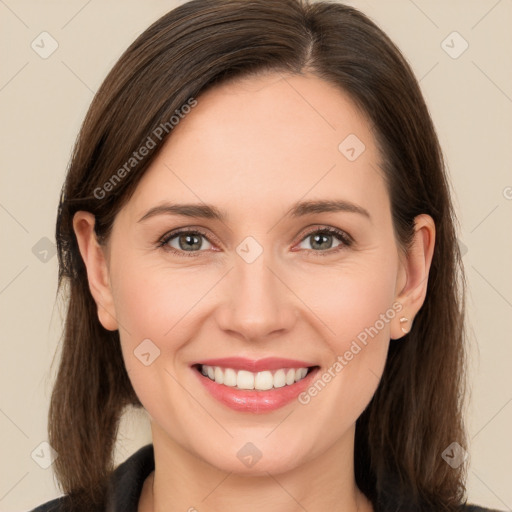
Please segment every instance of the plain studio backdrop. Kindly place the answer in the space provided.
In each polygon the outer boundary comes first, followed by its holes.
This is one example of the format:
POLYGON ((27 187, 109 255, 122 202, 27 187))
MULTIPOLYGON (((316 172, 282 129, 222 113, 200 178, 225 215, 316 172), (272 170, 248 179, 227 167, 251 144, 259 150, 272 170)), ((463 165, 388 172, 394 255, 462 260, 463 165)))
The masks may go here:
MULTIPOLYGON (((55 302, 57 279, 54 230, 59 194, 76 135, 94 94, 117 59, 133 40, 155 20, 182 2, 167 0, 54 0, 50 1, 0 0, 0 65, 1 155, 0 219, 2 234, 0 277, 0 309, 2 317, 0 428, 0 511, 24 511, 59 495, 51 469, 37 456, 45 451, 47 414, 54 373, 50 367, 62 328, 64 306, 55 302)), ((468 474, 468 501, 503 510, 512 509, 511 463, 512 449, 512 381, 510 367, 512 360, 512 88, 512 0, 363 0, 347 2, 363 11, 381 27, 401 49, 416 74, 430 110, 446 158, 455 207, 461 223, 460 241, 468 280, 468 314, 471 325, 470 367, 471 403, 468 412, 470 466, 468 474)), ((127 414, 122 422, 115 460, 120 463, 141 446, 151 441, 148 419, 144 412, 127 414)))

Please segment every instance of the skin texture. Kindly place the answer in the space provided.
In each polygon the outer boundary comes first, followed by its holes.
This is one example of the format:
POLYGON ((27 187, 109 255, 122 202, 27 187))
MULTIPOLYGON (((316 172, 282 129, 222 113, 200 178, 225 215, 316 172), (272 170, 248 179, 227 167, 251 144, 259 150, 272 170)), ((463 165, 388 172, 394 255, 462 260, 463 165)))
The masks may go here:
POLYGON ((151 418, 156 468, 145 483, 138 511, 219 510, 272 511, 373 510, 355 484, 353 462, 355 423, 376 390, 383 370, 390 340, 403 337, 399 318, 407 316, 406 330, 423 303, 434 246, 435 227, 430 215, 417 216, 414 245, 407 255, 401 253, 394 237, 389 199, 379 167, 380 157, 368 121, 341 90, 312 75, 295 76, 272 74, 237 81, 209 90, 198 98, 198 105, 176 128, 138 186, 134 194, 116 218, 108 245, 100 248, 93 234, 94 217, 88 212, 77 212, 73 223, 102 325, 108 329, 119 329, 124 360, 134 389, 151 418), (296 358, 316 364, 324 371, 348 350, 356 336, 399 302, 403 306, 350 362, 306 406, 295 401, 276 411, 258 415, 233 411, 210 397, 188 365, 202 359, 235 355, 256 359, 271 356, 296 358), (137 222, 151 208, 166 202, 212 204, 228 213, 226 221, 159 215, 137 222), (371 219, 352 212, 318 213, 295 219, 285 215, 296 200, 346 199, 369 211, 371 219), (187 245, 176 237, 169 242, 183 257, 157 247, 158 240, 175 228, 202 228, 208 235, 191 258, 186 256, 187 245), (332 235, 320 250, 309 230, 331 226, 350 234, 355 243, 336 251, 344 243, 332 235), (235 250, 248 235, 256 239, 264 252, 250 265, 235 250), (365 151, 352 162, 337 147, 351 133, 364 142, 365 151), (161 354, 147 367, 133 353, 143 339, 151 339, 161 354), (242 463, 236 453, 249 441, 263 454, 251 468, 242 463))

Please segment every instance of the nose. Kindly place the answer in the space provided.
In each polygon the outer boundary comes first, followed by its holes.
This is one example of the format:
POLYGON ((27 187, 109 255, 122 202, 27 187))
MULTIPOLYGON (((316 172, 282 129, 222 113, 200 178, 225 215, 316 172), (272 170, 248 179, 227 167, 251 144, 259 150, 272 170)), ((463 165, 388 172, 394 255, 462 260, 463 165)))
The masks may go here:
POLYGON ((279 268, 266 260, 264 251, 254 262, 248 263, 241 258, 235 258, 234 267, 224 280, 222 294, 225 299, 216 310, 216 319, 218 325, 223 331, 247 341, 262 341, 274 336, 281 336, 292 329, 298 317, 297 300, 292 290, 288 287, 283 275, 280 275, 279 268))

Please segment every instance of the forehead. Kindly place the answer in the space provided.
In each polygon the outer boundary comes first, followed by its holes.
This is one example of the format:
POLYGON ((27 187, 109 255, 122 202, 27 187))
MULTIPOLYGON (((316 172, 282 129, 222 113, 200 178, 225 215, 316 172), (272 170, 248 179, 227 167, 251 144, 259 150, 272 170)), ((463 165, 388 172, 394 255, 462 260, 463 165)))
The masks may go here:
POLYGON ((149 205, 153 206, 160 201, 195 202, 201 201, 216 204, 225 211, 250 216, 265 205, 267 211, 272 205, 276 208, 296 203, 300 199, 349 199, 371 210, 373 204, 386 204, 386 192, 379 167, 380 156, 368 121, 346 94, 337 87, 311 75, 304 76, 269 74, 261 76, 240 79, 212 88, 198 97, 197 104, 177 125, 141 181, 131 201, 137 212, 149 205))

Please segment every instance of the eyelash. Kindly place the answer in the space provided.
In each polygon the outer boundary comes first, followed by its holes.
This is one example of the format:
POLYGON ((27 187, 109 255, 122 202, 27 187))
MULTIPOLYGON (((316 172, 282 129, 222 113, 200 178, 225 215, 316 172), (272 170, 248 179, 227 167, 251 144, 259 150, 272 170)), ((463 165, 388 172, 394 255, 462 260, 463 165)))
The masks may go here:
MULTIPOLYGON (((351 236, 344 232, 336 228, 330 227, 323 227, 321 228, 317 228, 306 233, 301 239, 299 243, 303 241, 312 235, 317 234, 324 234, 335 235, 343 244, 335 248, 324 251, 316 251, 308 248, 307 251, 321 257, 331 255, 351 246, 354 242, 351 236)), ((182 234, 192 234, 201 235, 204 237, 211 243, 207 234, 200 229, 196 228, 197 229, 181 229, 169 233, 163 236, 158 242, 157 247, 182 257, 198 257, 203 250, 195 251, 185 251, 177 250, 167 245, 169 241, 182 234)))

